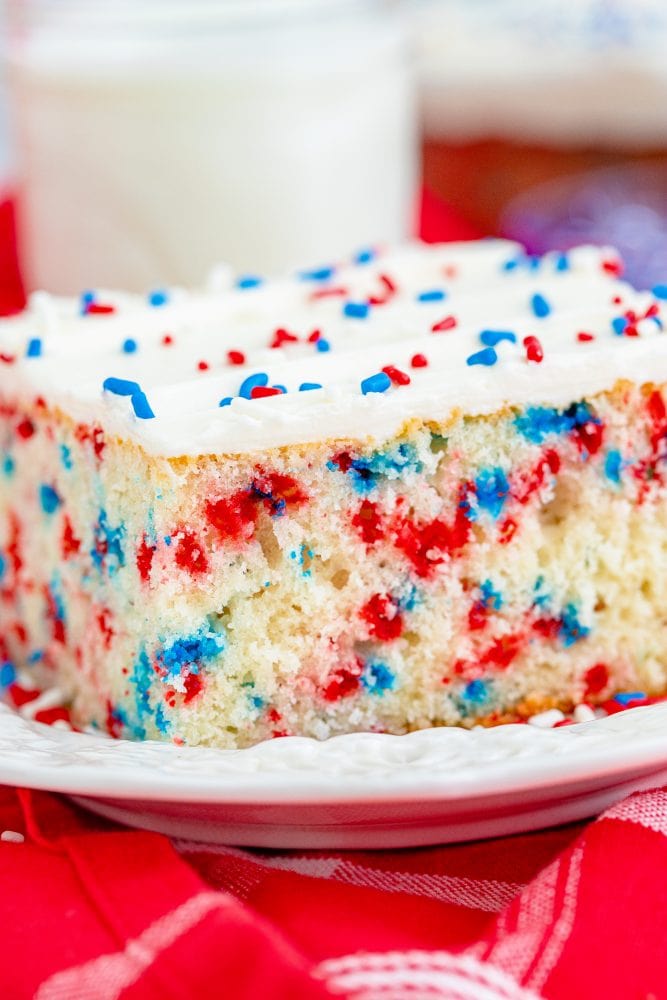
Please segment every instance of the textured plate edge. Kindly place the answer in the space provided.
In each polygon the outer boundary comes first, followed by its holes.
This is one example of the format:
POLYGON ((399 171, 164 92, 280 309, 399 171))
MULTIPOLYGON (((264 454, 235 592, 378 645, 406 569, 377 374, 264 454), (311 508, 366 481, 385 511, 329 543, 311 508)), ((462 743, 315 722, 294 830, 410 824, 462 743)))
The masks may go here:
POLYGON ((601 777, 656 770, 667 761, 667 703, 634 709, 595 722, 548 731, 524 726, 503 726, 488 730, 469 731, 440 728, 390 738, 379 734, 353 734, 335 738, 341 766, 337 774, 317 773, 312 761, 329 754, 334 741, 318 743, 288 737, 280 740, 281 767, 271 770, 260 767, 212 776, 201 763, 213 759, 230 761, 238 755, 257 755, 277 746, 276 740, 240 751, 180 748, 158 743, 138 744, 62 731, 23 719, 4 706, 0 706, 0 782, 69 794, 176 802, 307 804, 347 801, 374 802, 422 799, 474 799, 601 777), (451 770, 447 751, 465 746, 473 752, 482 739, 487 749, 497 747, 496 759, 474 766, 474 760, 460 771, 436 778, 430 773, 413 769, 411 761, 382 758, 381 747, 408 747, 410 742, 422 741, 442 755, 439 766, 451 770), (119 757, 141 755, 140 747, 150 747, 152 755, 178 757, 179 769, 163 772, 151 770, 148 756, 142 771, 132 759, 114 772, 119 757), (523 731, 522 740, 547 753, 514 754, 504 745, 508 729, 523 731), (309 768, 285 765, 285 752, 290 750, 290 740, 309 750, 309 768), (359 749, 360 737, 374 752, 376 766, 360 772, 351 752, 359 749), (549 753, 550 749, 575 738, 584 755, 549 753), (14 766, 1 754, 3 735, 6 740, 9 721, 14 742, 14 766), (71 762, 43 764, 52 751, 67 756, 68 745, 71 762), (658 722, 661 732, 642 733, 647 716, 658 722), (20 745, 22 735, 45 744, 38 750, 20 745), (347 770, 344 757, 349 747, 350 753, 347 770), (98 751, 109 749, 108 761, 98 751), (553 734, 546 746, 545 733, 553 734))

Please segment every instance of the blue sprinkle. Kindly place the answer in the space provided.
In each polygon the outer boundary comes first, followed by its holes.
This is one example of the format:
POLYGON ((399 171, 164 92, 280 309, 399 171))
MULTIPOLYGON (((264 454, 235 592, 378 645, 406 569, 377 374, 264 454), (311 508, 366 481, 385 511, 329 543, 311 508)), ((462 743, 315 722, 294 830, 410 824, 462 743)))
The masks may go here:
POLYGON ((538 293, 535 293, 531 299, 531 307, 534 314, 537 318, 544 318, 551 313, 551 307, 545 297, 538 293))
POLYGON ((261 386, 263 387, 268 385, 269 379, 268 375, 264 372, 260 372, 255 374, 247 376, 241 384, 238 393, 240 397, 247 399, 251 399, 251 390, 256 387, 261 386))
POLYGON ((140 385, 135 381, 128 380, 112 377, 107 377, 103 383, 103 390, 110 392, 116 395, 125 396, 131 396, 140 391, 140 385))
POLYGON ((465 700, 477 703, 482 703, 487 700, 489 692, 486 684, 481 679, 476 679, 469 682, 464 689, 462 693, 465 700))
POLYGON ((379 372, 362 380, 360 384, 361 390, 364 395, 371 393, 382 393, 391 387, 391 379, 385 372, 379 372))
POLYGON ((170 546, 172 542, 172 539, 170 535, 165 535, 163 539, 165 544, 168 546, 170 546))
POLYGON ((667 300, 667 283, 661 283, 654 286, 651 291, 654 297, 660 300, 667 300))
POLYGON ((614 449, 608 452, 605 458, 604 467, 605 476, 612 482, 619 485, 621 480, 622 458, 620 450, 614 449))
POLYGON ((612 329, 615 334, 619 336, 623 334, 629 322, 626 317, 620 316, 622 317, 615 317, 611 322, 612 329))
POLYGON ((513 258, 506 261, 502 263, 502 270, 507 271, 511 271, 516 269, 519 265, 519 261, 517 258, 513 258))
POLYGON ((29 654, 28 659, 28 663, 32 665, 43 660, 44 656, 44 650, 35 650, 29 654))
POLYGON ((42 356, 42 342, 40 338, 31 338, 28 343, 26 353, 26 357, 34 358, 42 356))
POLYGON ((495 520, 501 512, 509 494, 509 483, 503 470, 497 467, 487 469, 483 469, 475 479, 476 496, 479 507, 489 513, 495 520))
POLYGON ((136 417, 140 419, 150 419, 156 417, 150 405, 144 392, 139 390, 132 394, 131 399, 131 403, 136 417))
POLYGON ((122 347, 122 351, 127 354, 136 353, 138 345, 136 340, 132 338, 128 338, 123 341, 122 347))
POLYGON ((642 700, 647 697, 645 692, 639 691, 632 692, 623 692, 616 694, 613 698, 613 700, 622 705, 626 705, 633 701, 642 700))
POLYGON ((179 637, 164 647, 158 654, 158 658, 167 669, 170 675, 178 675, 183 665, 190 665, 216 658, 225 649, 225 641, 222 634, 210 630, 205 626, 198 632, 189 636, 179 637))
POLYGON ((525 261, 529 269, 535 271, 539 269, 541 262, 541 257, 537 254, 531 254, 525 256, 525 261))
POLYGON ((64 443, 60 445, 60 450, 61 462, 65 470, 69 471, 73 468, 73 463, 71 455, 71 449, 64 443))
POLYGON ((14 665, 11 661, 4 661, 0 666, 0 690, 6 689, 14 683, 16 679, 16 671, 14 665))
POLYGON ((279 384, 275 384, 272 388, 279 390, 281 394, 287 394, 287 388, 283 385, 279 384))
POLYGON ((372 694, 379 695, 383 695, 385 691, 392 690, 395 684, 395 676, 388 666, 381 662, 377 661, 373 661, 366 664, 361 676, 361 681, 364 688, 372 694))
POLYGON ((491 608, 494 610, 501 610, 503 603, 501 592, 495 589, 491 581, 487 579, 481 583, 480 589, 482 597, 482 602, 486 608, 491 608))
POLYGON ((10 477, 14 473, 15 467, 15 461, 11 455, 8 454, 4 456, 2 464, 2 469, 5 476, 10 477))
POLYGON ((371 262, 375 259, 376 255, 375 251, 370 248, 366 248, 358 252, 353 258, 353 263, 360 265, 367 264, 371 262))
POLYGON ((148 296, 148 304, 154 307, 159 307, 165 305, 169 299, 169 295, 166 289, 157 289, 150 292, 148 296))
POLYGON ((498 359, 496 352, 492 347, 488 347, 470 355, 466 360, 466 365, 471 366, 479 365, 486 366, 492 366, 496 364, 498 359))
POLYGON ((242 290, 254 288, 258 287, 263 283, 263 279, 261 277, 253 275, 245 275, 238 278, 236 282, 236 287, 242 290))
POLYGON ((570 270, 570 263, 567 254, 563 253, 557 256, 555 264, 555 269, 561 272, 570 270))
POLYGON ((161 733, 166 734, 170 729, 170 724, 167 718, 163 703, 158 703, 155 712, 155 723, 157 728, 161 733))
POLYGON ((5 556, 0 552, 0 582, 4 578, 6 571, 7 566, 7 562, 5 556))
POLYGON ((517 339, 515 334, 510 331, 499 331, 484 329, 479 335, 482 343, 488 347, 492 348, 502 341, 506 341, 512 343, 516 343, 517 339))
POLYGON ((578 620, 576 608, 574 604, 568 604, 563 611, 560 618, 559 638, 567 648, 590 634, 590 627, 585 626, 578 620))
POLYGON ((299 391, 308 391, 322 388, 322 385, 317 383, 311 382, 302 382, 299 387, 299 391))
POLYGON ((232 402, 232 397, 227 396, 221 399, 219 403, 219 407, 224 407, 230 405, 232 402))
POLYGON ((444 290, 437 289, 433 289, 422 292, 417 295, 417 301, 422 303, 427 302, 435 302, 444 300, 446 298, 446 294, 444 290))
POLYGON ((80 299, 80 308, 81 314, 86 315, 88 308, 95 300, 95 292, 90 290, 86 290, 81 294, 80 299))
POLYGON ((370 311, 370 307, 367 303, 355 302, 346 302, 343 307, 343 315, 349 318, 366 319, 370 311))
POLYGON ((326 339, 319 337, 315 344, 316 350, 321 353, 325 353, 330 351, 331 347, 329 342, 326 339))
POLYGON ((49 515, 54 513, 62 504, 62 500, 60 496, 53 487, 47 484, 41 484, 39 490, 40 503, 44 512, 49 515))
POLYGON ((317 268, 310 270, 306 270, 299 273, 299 279, 306 281, 310 281, 321 282, 329 280, 335 273, 335 267, 331 266, 324 266, 326 267, 317 268))

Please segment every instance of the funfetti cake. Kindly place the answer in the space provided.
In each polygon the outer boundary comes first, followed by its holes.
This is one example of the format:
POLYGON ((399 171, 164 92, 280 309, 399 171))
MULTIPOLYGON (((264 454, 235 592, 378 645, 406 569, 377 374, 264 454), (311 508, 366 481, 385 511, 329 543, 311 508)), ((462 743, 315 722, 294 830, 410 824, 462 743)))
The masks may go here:
POLYGON ((638 688, 655 695, 667 690, 667 342, 660 310, 667 287, 639 293, 620 280, 621 264, 613 251, 587 247, 534 260, 509 242, 413 246, 269 283, 220 271, 208 292, 154 291, 147 300, 104 292, 86 293, 79 302, 34 295, 27 313, 0 326, 2 625, 4 677, 11 680, 11 663, 67 690, 76 721, 130 737, 236 747, 283 734, 326 736, 356 730, 400 732, 428 725, 494 723, 638 688))

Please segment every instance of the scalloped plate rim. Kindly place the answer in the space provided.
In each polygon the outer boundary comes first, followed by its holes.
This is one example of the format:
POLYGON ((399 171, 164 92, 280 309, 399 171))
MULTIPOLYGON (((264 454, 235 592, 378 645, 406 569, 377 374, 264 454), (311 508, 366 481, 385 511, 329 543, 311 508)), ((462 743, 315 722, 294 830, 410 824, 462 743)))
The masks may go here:
MULTIPOLYGON (((179 762, 178 769, 151 773, 145 768, 140 771, 130 756, 123 763, 104 760, 103 756, 58 766, 44 764, 45 749, 17 746, 13 765, 0 756, 0 782, 95 798, 117 798, 132 801, 232 804, 313 805, 346 802, 380 802, 416 800, 466 801, 515 795, 522 791, 534 791, 604 780, 611 786, 634 773, 645 775, 667 768, 667 703, 631 709, 604 719, 553 730, 511 725, 473 731, 440 727, 399 736, 365 733, 343 735, 321 743, 296 737, 282 738, 279 754, 284 758, 291 745, 307 746, 313 757, 342 748, 341 759, 343 766, 346 741, 352 749, 362 738, 375 748, 410 742, 442 743, 443 766, 447 767, 447 743, 461 747, 466 741, 500 745, 499 756, 476 767, 468 763, 461 771, 435 777, 403 760, 377 760, 376 773, 341 769, 338 773, 318 773, 312 765, 305 770, 287 765, 272 771, 233 769, 212 776, 200 763, 213 757, 230 760, 240 754, 257 754, 258 747, 230 751, 193 747, 181 748, 153 741, 141 744, 63 731, 24 719, 0 704, 0 746, 9 719, 19 737, 31 735, 65 745, 82 741, 74 755, 111 747, 118 757, 126 747, 134 758, 142 746, 179 762), (502 735, 507 729, 523 731, 522 741, 547 744, 545 754, 503 754, 502 735), (548 753, 555 741, 565 747, 572 738, 585 745, 585 755, 548 753), (664 723, 662 731, 642 734, 642 721, 647 715, 664 723), (581 733, 597 733, 600 739, 590 740, 581 733)), ((273 741, 266 741, 259 752, 278 745, 273 741)))

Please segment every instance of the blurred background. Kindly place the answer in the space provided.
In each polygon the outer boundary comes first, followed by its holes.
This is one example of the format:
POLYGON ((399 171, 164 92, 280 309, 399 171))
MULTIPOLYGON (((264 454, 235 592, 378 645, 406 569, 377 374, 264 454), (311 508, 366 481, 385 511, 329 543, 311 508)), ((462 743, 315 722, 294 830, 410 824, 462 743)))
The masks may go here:
POLYGON ((0 5, 2 60, 0 105, 0 301, 7 309, 20 305, 23 288, 74 294, 90 286, 143 290, 164 284, 198 284, 219 259, 252 276, 330 262, 352 251, 419 235, 428 240, 502 235, 520 239, 534 253, 587 241, 616 244, 627 259, 629 277, 638 284, 653 285, 667 276, 667 2, 661 0, 113 0, 5 0, 0 5))

